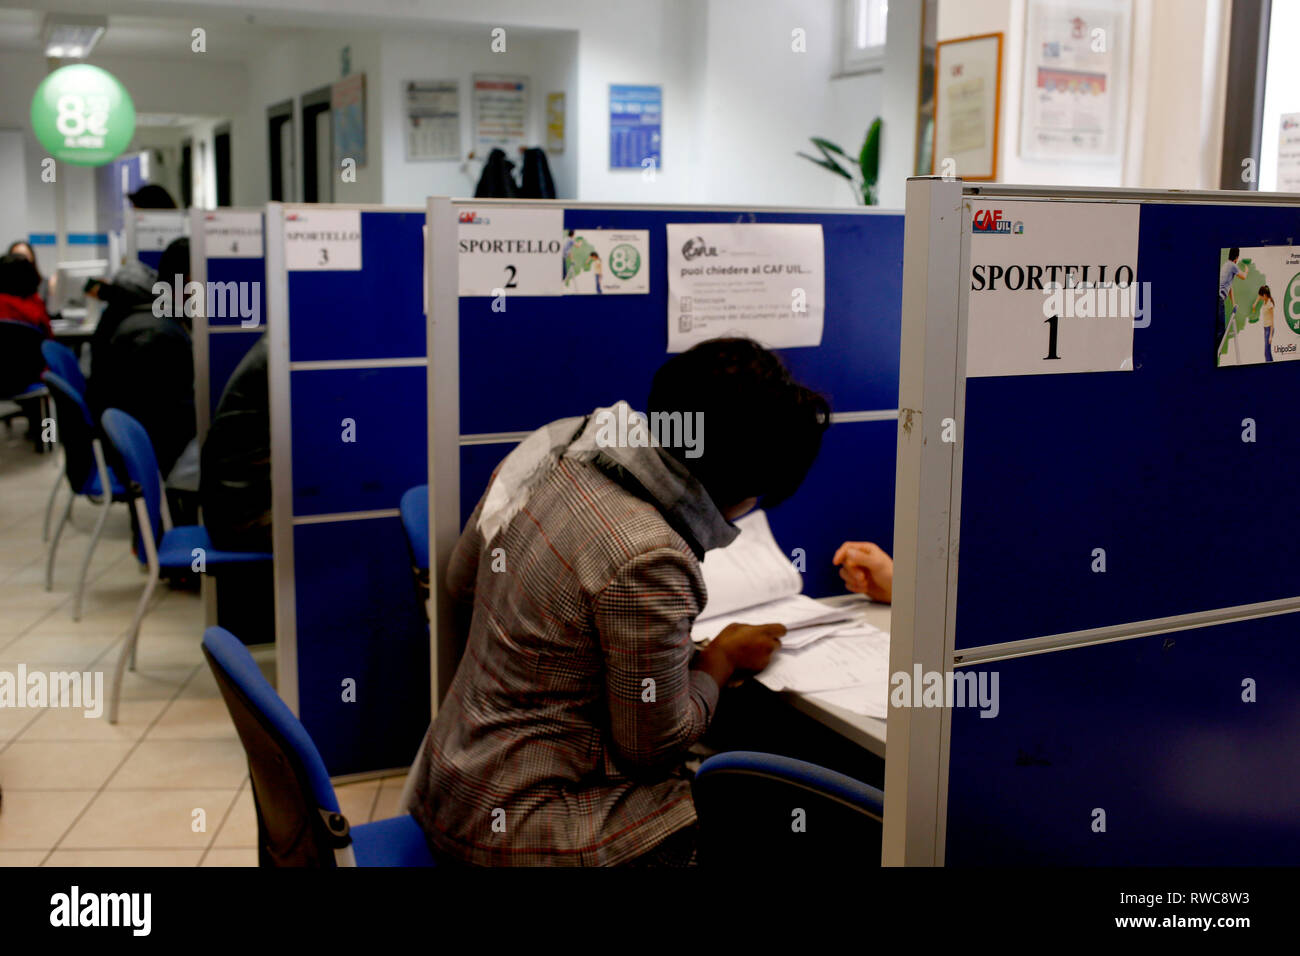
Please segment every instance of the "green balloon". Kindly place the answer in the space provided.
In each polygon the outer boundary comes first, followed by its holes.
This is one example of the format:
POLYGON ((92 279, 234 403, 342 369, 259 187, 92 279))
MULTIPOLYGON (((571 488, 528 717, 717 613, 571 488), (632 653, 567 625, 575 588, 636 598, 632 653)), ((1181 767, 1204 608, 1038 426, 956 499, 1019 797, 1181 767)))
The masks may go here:
POLYGON ((75 64, 58 68, 43 80, 34 94, 30 113, 33 131, 40 142, 56 161, 85 166, 100 166, 112 161, 128 147, 134 134, 135 110, 130 96, 124 87, 107 71, 88 64, 75 64))

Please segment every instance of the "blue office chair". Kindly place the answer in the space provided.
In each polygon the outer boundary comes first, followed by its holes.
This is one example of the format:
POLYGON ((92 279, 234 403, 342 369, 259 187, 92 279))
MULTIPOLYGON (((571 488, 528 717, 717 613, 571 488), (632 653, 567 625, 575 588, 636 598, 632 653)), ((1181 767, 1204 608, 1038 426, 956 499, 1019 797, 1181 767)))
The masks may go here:
MULTIPOLYGON (((67 502, 48 548, 45 573, 45 590, 52 590, 53 569, 61 534, 69 519, 73 503, 79 495, 99 506, 99 514, 79 572, 73 607, 73 621, 80 621, 83 593, 89 565, 112 504, 129 500, 126 489, 107 464, 100 439, 95 435, 92 417, 82 395, 60 376, 50 370, 41 375, 54 402, 58 439, 64 453, 63 475, 70 489, 67 502)), ((55 500, 51 494, 50 505, 55 500)))
MULTIPOLYGON (((87 393, 87 384, 75 354, 65 346, 52 340, 45 340, 41 345, 40 351, 49 370, 65 382, 77 396, 84 400, 87 393)), ((64 476, 62 473, 56 477, 47 502, 43 523, 42 542, 48 542, 53 509, 58 490, 62 484, 64 476)), ((57 400, 55 403, 57 420, 57 400)), ((67 463, 65 454, 65 472, 67 463)))
POLYGON ((423 484, 408 489, 401 498, 399 509, 401 520, 408 542, 413 572, 422 609, 427 613, 430 590, 430 557, 428 484, 423 484))
POLYGON ((103 431, 124 465, 137 520, 137 559, 148 566, 148 581, 137 607, 116 666, 107 712, 108 723, 116 723, 122 678, 128 665, 134 670, 138 633, 162 569, 180 569, 210 572, 224 565, 271 562, 272 554, 257 552, 228 552, 215 549, 204 527, 197 525, 173 527, 167 505, 155 455, 148 434, 138 421, 120 409, 107 409, 101 418, 103 431))
POLYGON ((214 626, 204 633, 202 648, 247 754, 258 823, 259 865, 269 867, 436 866, 420 826, 409 813, 390 819, 351 827, 341 813, 327 770, 311 737, 262 674, 247 648, 230 632, 214 626))
POLYGON ((883 813, 883 793, 879 789, 817 765, 782 756, 746 751, 731 751, 711 756, 701 764, 693 783, 693 796, 699 823, 698 857, 701 865, 764 867, 785 864, 811 867, 849 862, 879 866, 883 813))

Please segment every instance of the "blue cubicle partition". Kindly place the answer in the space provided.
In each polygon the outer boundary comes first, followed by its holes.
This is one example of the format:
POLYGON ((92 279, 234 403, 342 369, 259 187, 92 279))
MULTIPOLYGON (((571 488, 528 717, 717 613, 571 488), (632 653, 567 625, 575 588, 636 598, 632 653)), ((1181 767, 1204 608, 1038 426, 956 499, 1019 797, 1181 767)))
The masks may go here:
POLYGON ((273 533, 275 553, 278 689, 314 738, 332 775, 407 767, 430 720, 428 629, 418 602, 397 505, 404 490, 427 481, 426 430, 426 338, 422 298, 424 210, 270 204, 266 213, 266 261, 273 458, 273 533), (294 271, 285 250, 286 217, 308 217, 321 211, 360 211, 360 268, 335 271, 294 271))
MULTIPOLYGON (((953 707, 934 826, 921 817, 915 826, 946 835, 937 858, 951 865, 1263 865, 1300 863, 1300 765, 1294 755, 1300 735, 1300 593, 1295 570, 1300 524, 1287 492, 1300 466, 1300 432, 1292 411, 1300 386, 1300 361, 1218 368, 1212 358, 1210 306, 1223 246, 1293 245, 1300 222, 1300 203, 1282 195, 1185 194, 967 187, 967 198, 1138 202, 1137 280, 1150 284, 1149 323, 1134 326, 1132 372, 957 378, 964 405, 952 494, 959 519, 945 567, 948 582, 956 581, 948 648, 950 668, 998 679, 999 711, 991 720, 972 707, 953 707), (1091 565, 1098 547, 1105 549, 1104 574, 1091 565), (1254 421, 1255 440, 1242 440, 1247 418, 1254 421)), ((948 209, 958 186, 909 182, 909 255, 916 197, 918 237, 929 195, 937 208, 948 209)), ((923 778, 941 743, 912 735, 904 738, 923 778)), ((1300 275, 1268 276, 1276 291, 1300 281, 1300 275)), ((908 807, 928 805, 913 781, 908 807)), ((897 726, 890 712, 891 757, 897 726)))
MULTIPOLYGON (((828 395, 835 415, 820 455, 798 495, 769 512, 775 538, 788 553, 802 547, 806 555, 805 592, 814 596, 843 593, 843 584, 830 558, 843 540, 875 540, 888 549, 893 533, 903 225, 902 213, 876 210, 823 210, 733 209, 565 204, 564 228, 649 230, 650 289, 645 295, 514 297, 506 312, 493 312, 490 297, 467 297, 460 300, 461 521, 467 520, 496 464, 509 452, 518 436, 555 419, 585 413, 623 398, 643 410, 654 372, 667 358, 667 223, 817 223, 823 227, 826 273, 824 334, 819 346, 780 350, 795 377, 828 395)), ((481 199, 462 204, 483 207, 481 199)))
POLYGON ((266 274, 263 247, 262 209, 226 209, 211 211, 191 210, 191 278, 205 290, 204 309, 193 318, 192 336, 195 366, 197 438, 202 443, 223 391, 238 363, 266 330, 266 274), (227 238, 231 229, 240 229, 242 245, 227 238), (238 310, 246 304, 254 315, 246 317, 238 310), (215 294, 206 294, 210 284, 215 294))
POLYGON ((191 215, 185 210, 144 210, 128 209, 125 214, 125 233, 126 255, 135 257, 153 269, 157 269, 162 253, 170 242, 189 233, 191 215))

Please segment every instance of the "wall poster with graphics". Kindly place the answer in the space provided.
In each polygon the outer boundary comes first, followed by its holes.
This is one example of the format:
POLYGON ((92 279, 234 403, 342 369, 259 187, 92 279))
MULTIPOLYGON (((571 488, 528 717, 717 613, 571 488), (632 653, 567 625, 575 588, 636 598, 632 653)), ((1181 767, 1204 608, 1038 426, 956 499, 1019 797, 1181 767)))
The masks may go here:
POLYGON ((405 82, 406 145, 408 161, 450 160, 460 158, 460 124, 459 85, 457 80, 413 80, 405 82))
POLYGON ((1126 47, 1131 12, 1129 0, 1084 0, 1075 3, 1058 0, 1030 0, 1027 6, 1022 99, 1020 155, 1027 158, 1112 159, 1121 155, 1124 137, 1122 107, 1126 94, 1128 53, 1126 47))
POLYGON ((474 150, 484 160, 493 148, 501 148, 510 156, 520 147, 526 145, 528 130, 529 81, 527 77, 499 75, 474 75, 473 82, 474 150))
POLYGON ((1133 370, 1133 329, 1149 323, 1147 295, 1140 293, 1137 270, 1140 203, 983 200, 966 199, 971 225, 970 261, 971 265, 967 341, 967 377, 1133 370))
POLYGON ((1216 295, 1216 363, 1218 367, 1260 364, 1296 360, 1300 355, 1300 245, 1220 248, 1216 295))
POLYGON ((1277 177, 1276 190, 1283 192, 1300 192, 1300 113, 1288 113, 1281 116, 1278 142, 1277 177))
POLYGON ((662 169, 662 87, 655 85, 623 85, 611 84, 610 89, 610 169, 662 169))
POLYGON ((367 160, 367 145, 365 121, 365 74, 354 74, 334 83, 331 88, 331 104, 333 131, 334 163, 338 164, 347 159, 353 159, 357 168, 365 168, 367 160))
POLYGON ((823 232, 821 224, 773 224, 769 223, 709 224, 669 223, 667 227, 668 307, 668 352, 684 351, 704 340, 725 336, 747 336, 772 349, 821 345, 825 303, 825 267, 823 232))
POLYGON ((1001 88, 1002 33, 992 33, 939 42, 936 51, 934 139, 931 174, 959 176, 966 180, 987 181, 997 178, 1001 88))
POLYGON ((564 294, 649 294, 649 230, 589 229, 570 229, 565 232, 561 253, 563 261, 564 294))
POLYGON ((553 92, 546 95, 546 151, 551 154, 562 154, 565 148, 566 128, 566 97, 564 92, 553 92))

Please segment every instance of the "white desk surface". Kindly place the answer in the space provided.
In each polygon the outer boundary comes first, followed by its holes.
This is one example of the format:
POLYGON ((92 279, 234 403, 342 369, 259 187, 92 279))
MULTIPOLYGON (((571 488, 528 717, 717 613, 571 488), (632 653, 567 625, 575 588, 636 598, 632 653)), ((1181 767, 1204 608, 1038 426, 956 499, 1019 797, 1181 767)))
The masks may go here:
MULTIPOLYGON (((790 691, 785 691, 781 694, 796 708, 836 732, 880 757, 885 758, 886 720, 870 717, 790 691)), ((890 629, 891 605, 873 603, 860 595, 851 594, 823 599, 823 603, 835 605, 858 604, 863 605, 863 617, 867 623, 888 633, 890 629)))

